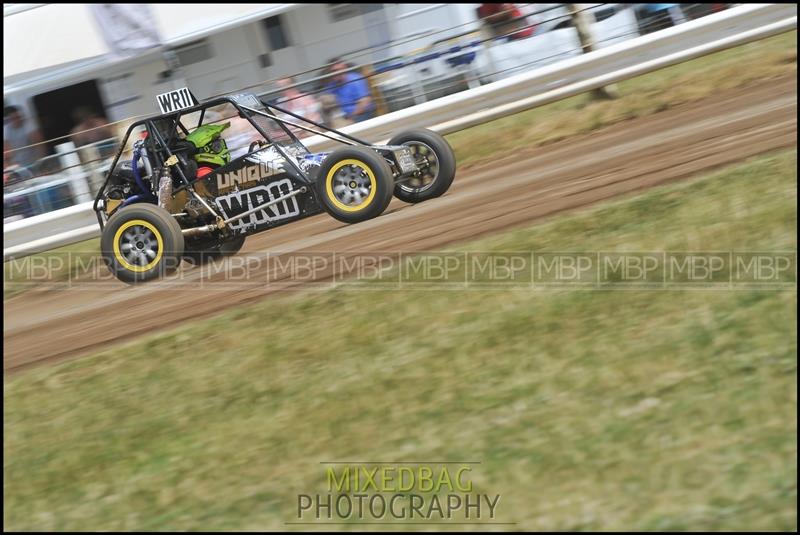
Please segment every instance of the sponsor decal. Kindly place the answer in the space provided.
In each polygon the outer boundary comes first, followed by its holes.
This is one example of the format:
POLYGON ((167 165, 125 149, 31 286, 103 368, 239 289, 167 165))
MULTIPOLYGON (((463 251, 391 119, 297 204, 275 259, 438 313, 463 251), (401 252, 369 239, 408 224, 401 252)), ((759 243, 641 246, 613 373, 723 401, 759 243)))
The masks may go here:
POLYGON ((321 166, 322 162, 329 153, 316 153, 305 155, 300 159, 298 163, 300 167, 303 171, 307 173, 316 168, 321 166))
POLYGON ((218 191, 226 190, 239 185, 244 185, 256 182, 268 177, 283 173, 285 172, 282 161, 262 161, 257 165, 247 166, 234 171, 217 176, 217 183, 218 191))
MULTIPOLYGON (((252 188, 236 191, 216 198, 216 202, 224 214, 226 219, 271 201, 292 191, 292 182, 288 179, 280 179, 265 185, 260 185, 252 188)), ((250 228, 263 225, 267 223, 297 216, 301 212, 295 196, 270 206, 229 224, 232 228, 239 231, 246 231, 250 228)))
POLYGON ((285 160, 278 150, 273 146, 269 146, 253 154, 246 158, 246 161, 253 163, 264 163, 274 161, 282 165, 285 160))
POLYGON ((252 93, 240 93, 238 94, 229 95, 229 99, 230 98, 239 104, 239 105, 257 109, 259 108, 263 108, 263 105, 256 95, 252 93))

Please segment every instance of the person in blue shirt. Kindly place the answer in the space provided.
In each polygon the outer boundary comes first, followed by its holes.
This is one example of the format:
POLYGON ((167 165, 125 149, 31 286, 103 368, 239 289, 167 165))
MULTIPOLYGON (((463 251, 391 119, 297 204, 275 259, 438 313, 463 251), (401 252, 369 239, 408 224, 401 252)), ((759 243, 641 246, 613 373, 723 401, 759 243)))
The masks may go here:
POLYGON ((369 119, 375 116, 376 107, 373 101, 367 81, 358 71, 347 71, 348 67, 344 61, 334 60, 331 69, 332 76, 331 81, 327 86, 327 92, 332 93, 347 120, 353 122, 358 122, 369 119))
POLYGON ((681 8, 681 4, 661 3, 654 3, 636 4, 635 10, 640 32, 643 35, 680 24, 687 20, 681 8))

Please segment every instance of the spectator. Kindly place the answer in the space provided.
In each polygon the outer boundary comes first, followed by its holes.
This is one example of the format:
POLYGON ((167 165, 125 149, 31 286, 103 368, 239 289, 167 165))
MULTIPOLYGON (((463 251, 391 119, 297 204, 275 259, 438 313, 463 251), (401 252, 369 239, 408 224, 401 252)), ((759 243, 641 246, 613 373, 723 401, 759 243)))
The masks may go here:
POLYGON ((498 37, 502 35, 507 35, 509 40, 525 39, 533 35, 534 31, 534 26, 529 26, 526 18, 518 7, 512 3, 483 3, 477 9, 478 16, 484 23, 491 32, 493 37, 498 37), (520 29, 520 31, 508 34, 516 29, 520 29))
POLYGON ((650 33, 677 25, 687 21, 680 4, 671 4, 667 3, 663 4, 645 4, 636 4, 636 13, 640 34, 644 35, 650 33))
POLYGON ((331 68, 332 80, 327 87, 327 92, 333 94, 346 119, 351 122, 358 122, 369 119, 375 116, 376 107, 373 101, 367 81, 361 74, 356 71, 345 72, 348 68, 346 63, 335 58, 329 63, 333 63, 331 68))
POLYGON ((70 137, 77 148, 97 143, 97 156, 91 153, 82 155, 86 158, 94 158, 98 156, 102 158, 107 157, 113 153, 116 147, 116 142, 114 138, 114 133, 106 118, 100 115, 94 110, 87 106, 80 106, 73 111, 72 118, 75 125, 70 133, 70 137))
POLYGON ((4 108, 4 168, 13 166, 30 167, 45 155, 45 145, 36 145, 42 141, 42 137, 37 128, 26 124, 26 119, 20 107, 11 105, 4 108))
MULTIPOLYGON (((276 83, 281 90, 281 96, 278 102, 280 106, 289 111, 298 115, 309 119, 318 123, 322 121, 321 110, 321 105, 313 95, 309 95, 300 91, 297 87, 293 87, 295 83, 292 78, 283 78, 276 83)), ((306 131, 294 132, 299 138, 309 134, 306 131)), ((286 119, 298 122, 290 116, 286 119)))
MULTIPOLYGON (((73 111, 72 116, 75 126, 70 133, 71 139, 76 147, 80 147, 99 142, 109 140, 114 136, 113 132, 107 120, 99 115, 92 109, 86 106, 80 106, 73 111)), ((113 149, 114 141, 112 140, 97 147, 102 156, 109 150, 113 149)))
POLYGON ((322 122, 327 126, 336 129, 346 126, 350 123, 344 118, 344 114, 338 106, 335 95, 328 93, 321 93, 319 100, 321 107, 322 122))

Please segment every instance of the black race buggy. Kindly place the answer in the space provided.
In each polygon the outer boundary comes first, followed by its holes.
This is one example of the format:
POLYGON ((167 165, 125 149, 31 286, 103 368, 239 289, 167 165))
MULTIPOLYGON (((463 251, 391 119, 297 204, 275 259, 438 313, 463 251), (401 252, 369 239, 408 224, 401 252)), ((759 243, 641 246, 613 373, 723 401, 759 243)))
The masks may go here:
POLYGON ((128 283, 148 281, 173 271, 185 260, 196 264, 238 252, 247 236, 326 211, 341 222, 356 223, 379 216, 387 207, 393 195, 406 202, 415 203, 440 196, 449 189, 455 174, 455 157, 450 146, 440 134, 421 128, 398 133, 385 146, 373 145, 345 133, 327 127, 272 104, 265 103, 252 94, 232 95, 198 103, 185 88, 158 97, 163 114, 138 121, 129 127, 93 205, 102 229, 101 248, 106 265, 118 279, 128 283), (313 133, 346 145, 331 152, 311 153, 298 137, 297 132, 313 133), (252 134, 239 134, 240 154, 229 148, 224 135, 233 120, 252 134), (130 137, 140 136, 126 152, 130 137), (121 160, 129 151, 133 156, 128 160, 121 160))

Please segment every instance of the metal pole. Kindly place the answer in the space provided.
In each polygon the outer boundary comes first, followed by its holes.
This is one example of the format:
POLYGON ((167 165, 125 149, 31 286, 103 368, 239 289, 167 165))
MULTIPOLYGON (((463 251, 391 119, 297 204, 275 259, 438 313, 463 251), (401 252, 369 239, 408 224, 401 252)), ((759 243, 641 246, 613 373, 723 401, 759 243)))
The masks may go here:
MULTIPOLYGON (((584 54, 594 51, 594 41, 590 23, 586 15, 586 11, 579 8, 577 4, 565 4, 566 7, 570 14, 573 24, 575 28, 584 54)), ((619 95, 616 85, 613 84, 592 90, 591 94, 594 98, 607 100, 617 98, 619 95)))
POLYGON ((78 169, 81 165, 77 150, 73 142, 70 141, 56 146, 56 152, 59 154, 62 165, 66 170, 65 174, 70 178, 70 187, 73 192, 75 204, 92 201, 92 197, 88 179, 89 172, 82 168, 78 169))

